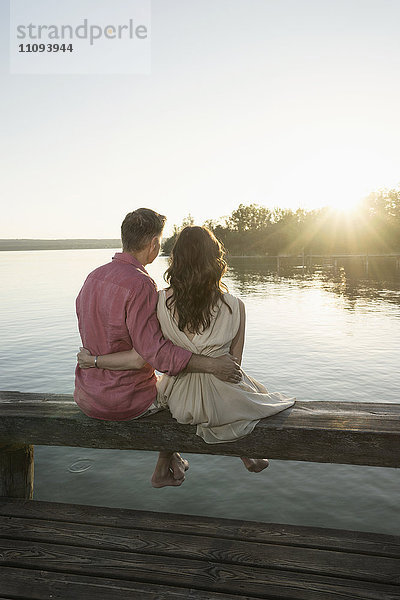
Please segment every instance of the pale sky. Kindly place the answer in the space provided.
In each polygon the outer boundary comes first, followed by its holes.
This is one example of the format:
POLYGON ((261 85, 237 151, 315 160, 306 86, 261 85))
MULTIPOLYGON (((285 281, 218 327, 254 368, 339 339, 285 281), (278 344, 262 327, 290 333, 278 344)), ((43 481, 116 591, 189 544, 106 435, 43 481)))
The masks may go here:
POLYGON ((314 208, 329 204, 350 204, 377 188, 393 186, 400 182, 400 0, 152 0, 152 74, 144 75, 10 75, 8 63, 8 0, 0 0, 0 50, 1 168, 0 191, 3 209, 0 238, 119 238, 120 224, 126 213, 144 205, 167 215, 169 229, 190 212, 198 223, 229 214, 240 203, 257 203, 269 207, 314 208))

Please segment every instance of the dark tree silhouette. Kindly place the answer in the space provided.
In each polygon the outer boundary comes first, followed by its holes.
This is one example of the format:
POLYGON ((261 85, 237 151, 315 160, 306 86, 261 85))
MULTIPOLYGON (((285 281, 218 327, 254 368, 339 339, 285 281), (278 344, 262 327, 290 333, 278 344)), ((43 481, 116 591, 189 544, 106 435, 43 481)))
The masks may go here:
MULTIPOLYGON (((208 220, 204 225, 212 230, 231 255, 267 255, 307 253, 322 254, 341 253, 345 254, 360 253, 392 253, 400 251, 400 185, 392 189, 383 189, 370 194, 354 214, 341 213, 328 207, 310 211, 299 208, 295 211, 279 208, 270 209, 254 204, 241 204, 227 217, 216 220, 208 220)), ((169 255, 179 231, 185 226, 193 224, 193 219, 189 214, 180 227, 175 226, 173 235, 163 243, 163 252, 169 255)))

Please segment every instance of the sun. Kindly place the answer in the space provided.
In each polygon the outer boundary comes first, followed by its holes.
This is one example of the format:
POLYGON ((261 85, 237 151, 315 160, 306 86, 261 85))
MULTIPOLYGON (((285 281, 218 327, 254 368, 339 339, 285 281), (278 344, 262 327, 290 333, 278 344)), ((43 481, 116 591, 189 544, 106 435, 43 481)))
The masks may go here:
POLYGON ((297 172, 296 180, 300 185, 300 193, 308 202, 312 206, 326 206, 339 213, 349 215, 355 215, 360 210, 363 200, 372 190, 372 179, 378 175, 377 169, 370 162, 360 148, 358 152, 341 147, 321 149, 318 153, 311 154, 307 160, 303 160, 301 166, 301 173, 297 172))
POLYGON ((344 194, 330 202, 329 205, 331 209, 339 214, 351 216, 357 214, 361 207, 362 199, 358 197, 358 196, 356 191, 354 195, 344 194))

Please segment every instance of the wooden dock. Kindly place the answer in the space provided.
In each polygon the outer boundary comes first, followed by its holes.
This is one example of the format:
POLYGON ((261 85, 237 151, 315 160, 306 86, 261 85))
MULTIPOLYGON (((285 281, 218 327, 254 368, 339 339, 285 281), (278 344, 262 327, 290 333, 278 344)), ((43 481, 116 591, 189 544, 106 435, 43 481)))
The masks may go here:
MULTIPOLYGON (((266 260, 275 262, 278 275, 282 267, 300 268, 304 270, 311 270, 315 268, 322 268, 326 270, 332 269, 336 273, 339 267, 344 267, 348 268, 350 264, 355 262, 361 264, 363 269, 364 273, 368 278, 372 266, 378 261, 377 265, 382 265, 382 260, 393 267, 395 275, 400 273, 400 253, 389 253, 385 254, 381 253, 345 254, 341 253, 329 254, 288 254, 282 253, 276 256, 268 255, 264 256, 266 260)), ((376 273, 376 268, 371 270, 376 273)))
POLYGON ((178 425, 166 412, 129 423, 115 423, 90 419, 83 415, 68 396, 0 392, 0 548, 0 600, 171 600, 175 599, 232 600, 261 598, 279 600, 400 600, 400 536, 203 517, 33 501, 33 444, 132 449, 152 449, 173 448, 193 452, 239 455, 250 451, 255 455, 275 458, 400 467, 400 404, 305 402, 261 422, 250 436, 239 442, 211 447, 195 436, 194 427, 178 425))
POLYGON ((76 600, 185 599, 235 599, 276 598, 314 600, 362 599, 377 600, 400 598, 400 538, 394 536, 211 518, 32 501, 4 500, 0 502, 0 597, 36 600, 61 599, 76 600))

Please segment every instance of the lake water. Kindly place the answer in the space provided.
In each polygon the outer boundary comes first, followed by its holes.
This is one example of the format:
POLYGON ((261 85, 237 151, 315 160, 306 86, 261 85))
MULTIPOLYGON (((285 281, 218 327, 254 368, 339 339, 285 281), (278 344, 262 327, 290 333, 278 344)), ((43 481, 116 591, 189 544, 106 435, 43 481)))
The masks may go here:
MULTIPOLYGON (((400 490, 400 471, 395 469, 308 463, 275 460, 262 474, 248 474, 238 458, 189 455, 191 467, 181 488, 152 489, 149 482, 157 453, 39 446, 35 450, 35 499, 204 515, 274 522, 373 531, 400 534, 399 494, 400 490)), ((304 275, 289 273, 280 276, 269 270, 264 259, 232 259, 226 281, 231 292, 244 299, 247 310, 247 333, 243 365, 248 373, 261 381, 272 391, 282 391, 301 400, 399 402, 400 292, 399 281, 350 280, 342 270, 332 277, 322 270, 304 275)), ((75 353, 80 343, 74 311, 74 300, 87 274, 96 267, 110 260, 113 250, 65 250, 59 251, 0 252, 1 308, 0 389, 30 392, 73 393, 75 353)), ((160 256, 148 269, 160 287, 167 260, 160 256)))

